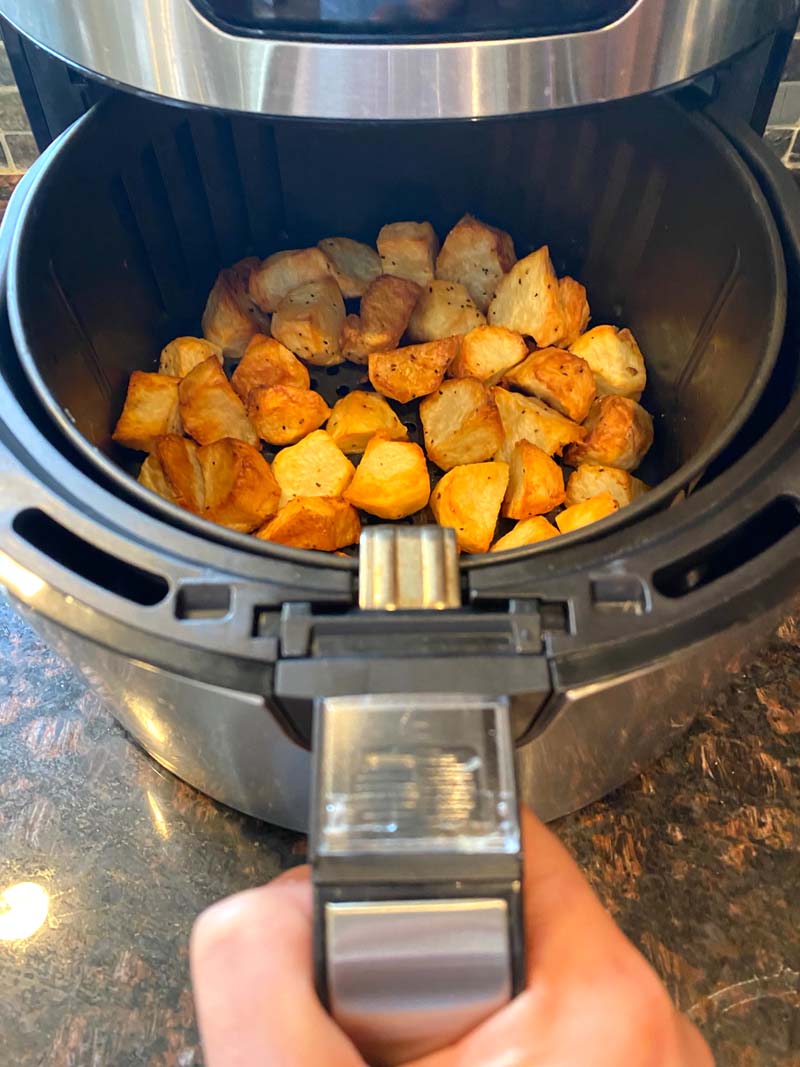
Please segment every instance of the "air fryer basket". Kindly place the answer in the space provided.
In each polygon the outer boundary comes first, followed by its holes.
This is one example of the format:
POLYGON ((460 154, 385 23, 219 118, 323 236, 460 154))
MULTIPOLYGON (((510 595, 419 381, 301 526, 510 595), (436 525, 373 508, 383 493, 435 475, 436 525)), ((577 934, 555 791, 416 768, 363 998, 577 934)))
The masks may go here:
MULTIPOLYGON (((215 538, 269 554, 275 546, 213 526, 160 500, 132 480, 137 464, 110 440, 132 369, 155 370, 161 346, 179 334, 196 334, 207 294, 219 269, 244 256, 314 243, 324 236, 344 234, 372 242, 385 221, 428 218, 442 236, 465 210, 512 232, 520 256, 547 241, 558 271, 574 274, 588 287, 594 324, 610 322, 632 328, 648 360, 649 380, 643 403, 655 416, 656 442, 640 474, 656 489, 609 520, 559 541, 591 536, 672 502, 681 489, 692 486, 745 422, 769 377, 782 339, 786 308, 785 268, 774 223, 758 186, 731 146, 710 122, 667 99, 647 98, 595 109, 475 124, 362 126, 270 123, 264 119, 193 112, 129 97, 115 97, 96 107, 66 134, 36 178, 15 235, 9 275, 9 315, 20 360, 52 419, 103 478, 142 507, 215 538)), ((313 375, 329 403, 363 380, 363 369, 344 366, 313 375)))

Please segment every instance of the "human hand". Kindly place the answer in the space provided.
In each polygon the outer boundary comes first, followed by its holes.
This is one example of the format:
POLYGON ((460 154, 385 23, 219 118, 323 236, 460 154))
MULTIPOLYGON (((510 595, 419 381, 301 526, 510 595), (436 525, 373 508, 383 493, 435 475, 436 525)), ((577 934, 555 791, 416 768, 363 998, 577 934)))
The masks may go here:
MULTIPOLYGON (((516 999, 456 1043, 408 1067, 713 1067, 713 1058, 697 1029, 676 1011, 654 971, 613 922, 558 839, 527 811, 522 813, 525 862, 524 904, 527 951, 527 987, 516 999)), ((191 941, 192 978, 207 1067, 365 1067, 365 1061, 322 1006, 314 989, 311 935, 311 887, 307 867, 284 873, 269 885, 238 894, 210 907, 196 922, 191 941)))

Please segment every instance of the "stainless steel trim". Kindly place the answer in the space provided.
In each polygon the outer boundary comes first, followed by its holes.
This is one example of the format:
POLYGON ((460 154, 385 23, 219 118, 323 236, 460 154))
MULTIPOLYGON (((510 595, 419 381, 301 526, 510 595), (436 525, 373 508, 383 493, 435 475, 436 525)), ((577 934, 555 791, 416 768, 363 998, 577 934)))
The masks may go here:
POLYGON ((433 525, 416 527, 377 526, 364 529, 360 537, 359 566, 359 605, 362 610, 382 610, 386 611, 422 609, 439 610, 461 607, 458 553, 454 530, 433 525))
POLYGON ((743 50, 800 10, 800 0, 641 0, 613 25, 593 31, 539 38, 418 44, 366 44, 253 38, 225 33, 205 19, 189 0, 35 0, 0 0, 0 13, 41 46, 98 75, 148 93, 198 105, 279 116, 330 119, 453 119, 515 114, 614 100, 679 83, 743 50))

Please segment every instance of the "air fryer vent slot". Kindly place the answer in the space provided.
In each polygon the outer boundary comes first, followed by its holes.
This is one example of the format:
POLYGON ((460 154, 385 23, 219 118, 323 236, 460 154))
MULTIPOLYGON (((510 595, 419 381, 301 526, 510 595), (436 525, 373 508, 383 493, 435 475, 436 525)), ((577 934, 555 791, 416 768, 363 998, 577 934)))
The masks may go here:
POLYGON ((194 584, 184 583, 178 590, 175 602, 175 613, 177 618, 184 621, 197 621, 223 618, 230 613, 232 597, 229 586, 213 583, 198 583, 194 584))

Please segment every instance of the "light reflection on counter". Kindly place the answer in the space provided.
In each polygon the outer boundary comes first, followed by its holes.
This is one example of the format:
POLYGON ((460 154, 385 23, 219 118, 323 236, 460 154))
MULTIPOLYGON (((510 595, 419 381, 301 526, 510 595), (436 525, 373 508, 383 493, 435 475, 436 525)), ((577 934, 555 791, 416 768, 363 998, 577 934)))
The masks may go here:
POLYGON ((42 886, 32 882, 20 882, 6 888, 0 892, 0 941, 7 942, 22 941, 32 936, 43 926, 49 912, 50 898, 48 893, 42 886))

